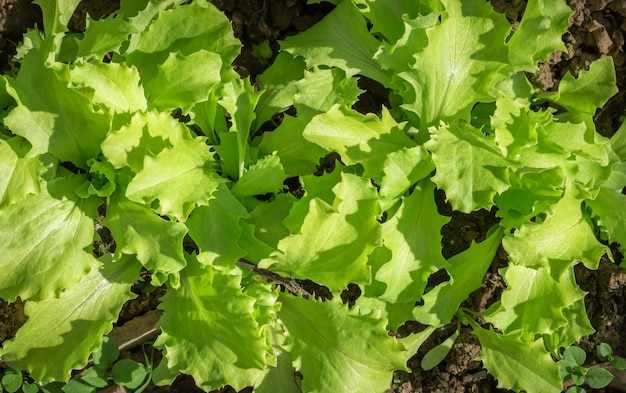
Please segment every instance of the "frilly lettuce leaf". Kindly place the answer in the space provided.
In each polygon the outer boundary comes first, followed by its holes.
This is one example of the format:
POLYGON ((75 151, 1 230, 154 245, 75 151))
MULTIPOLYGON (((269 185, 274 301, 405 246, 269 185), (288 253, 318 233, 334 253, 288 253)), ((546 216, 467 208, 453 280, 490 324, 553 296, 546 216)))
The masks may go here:
POLYGON ((550 54, 558 50, 566 50, 562 37, 569 25, 569 20, 573 13, 572 9, 563 1, 539 0, 529 0, 526 6, 522 19, 508 42, 509 56, 509 63, 507 68, 514 72, 521 71, 527 71, 532 72, 537 70, 536 66, 538 61, 547 59, 550 54))
POLYGON ((562 311, 578 301, 582 300, 585 294, 576 284, 573 267, 568 268, 559 277, 553 277, 552 269, 548 267, 531 268, 520 265, 511 265, 499 271, 507 284, 507 288, 502 295, 501 306, 497 312, 485 317, 485 320, 506 333, 516 331, 520 332, 522 340, 531 341, 543 334, 549 334, 565 326, 569 322, 562 311))
POLYGON ((307 278, 327 286, 332 290, 342 290, 350 283, 367 283, 370 278, 369 269, 367 265, 367 256, 372 249, 380 243, 380 228, 376 218, 381 213, 375 190, 367 180, 350 174, 342 174, 339 182, 332 186, 332 200, 328 202, 318 197, 296 201, 290 215, 297 216, 286 218, 295 221, 299 221, 302 225, 295 224, 291 234, 278 242, 277 251, 259 263, 259 267, 268 268, 277 272, 282 272, 301 278, 307 278), (297 208, 302 204, 304 209, 297 208))
POLYGON ((28 318, 24 326, 20 328, 13 340, 4 343, 0 356, 15 369, 28 370, 31 376, 40 381, 68 381, 72 369, 83 368, 87 363, 89 355, 100 347, 103 335, 111 330, 124 303, 135 296, 130 290, 131 285, 138 277, 141 265, 133 258, 127 256, 113 262, 109 256, 101 266, 95 266, 80 282, 67 286, 60 296, 26 303, 24 311, 28 318))
POLYGON ((440 121, 450 121, 454 119, 462 119, 469 120, 471 109, 476 102, 493 100, 489 90, 492 78, 507 62, 506 48, 503 44, 509 30, 509 24, 502 15, 495 13, 489 4, 479 0, 459 2, 455 0, 442 1, 445 7, 440 23, 426 30, 428 45, 421 51, 414 54, 415 61, 409 70, 402 70, 398 75, 403 81, 403 86, 398 92, 404 101, 401 107, 419 117, 419 125, 423 130, 432 125, 438 125, 440 121))
POLYGON ((185 225, 179 222, 166 221, 145 205, 129 201, 117 192, 110 199, 107 209, 107 214, 102 224, 109 228, 116 242, 116 253, 134 254, 144 267, 153 273, 153 282, 158 285, 162 284, 165 277, 171 274, 176 276, 179 271, 185 267, 186 262, 183 255, 182 244, 183 238, 187 232, 185 225))
POLYGON ((470 248, 454 256, 447 261, 449 265, 446 269, 450 277, 449 281, 438 285, 423 296, 423 304, 415 308, 413 314, 416 320, 421 323, 434 326, 443 326, 451 321, 463 301, 467 299, 471 293, 482 285, 483 277, 495 256, 504 232, 500 228, 496 228, 485 240, 479 243, 473 243, 470 248))
POLYGON ((399 369, 405 369, 406 356, 404 347, 401 342, 387 334, 385 319, 361 310, 356 305, 351 311, 337 300, 318 302, 281 294, 279 298, 282 306, 278 316, 294 340, 291 352, 295 368, 303 374, 302 391, 321 393, 331 391, 345 393, 369 391, 382 391, 388 388, 390 372, 399 369))
POLYGON ((3 240, 0 245, 0 297, 12 301, 18 296, 22 299, 40 300, 58 295, 62 289, 73 285, 98 264, 92 254, 92 245, 94 238, 94 219, 101 201, 96 197, 81 199, 75 193, 76 188, 85 180, 84 176, 76 176, 68 179, 58 179, 50 183, 38 194, 28 194, 19 201, 2 208, 0 212, 0 235, 3 240), (67 266, 67 261, 71 261, 71 270, 67 266))
POLYGON ((402 199, 402 205, 392 218, 383 224, 382 234, 384 247, 391 251, 390 259, 385 262, 376 273, 375 280, 386 285, 384 293, 380 295, 380 299, 393 303, 406 303, 419 301, 426 287, 428 278, 432 273, 449 266, 448 262, 444 259, 441 253, 441 228, 450 220, 438 214, 434 198, 434 184, 428 179, 424 179, 418 184, 410 195, 402 199))
POLYGON ((610 252, 607 247, 601 244, 596 238, 587 213, 582 210, 582 200, 577 197, 574 188, 570 187, 565 192, 561 200, 551 207, 544 218, 534 222, 529 221, 525 223, 511 235, 507 234, 503 240, 503 245, 513 264, 536 269, 542 267, 549 268, 552 275, 556 280, 571 266, 577 261, 582 261, 589 269, 597 269, 600 258, 604 253, 610 252))
POLYGON ((9 79, 7 91, 16 100, 17 104, 3 121, 14 133, 27 139, 32 145, 31 155, 50 153, 62 161, 69 161, 78 167, 85 168, 87 160, 97 157, 100 151, 100 146, 111 126, 111 118, 107 114, 94 110, 93 105, 92 94, 86 94, 78 88, 67 88, 71 81, 69 67, 61 63, 46 64, 46 53, 40 48, 29 51, 21 62, 21 71, 15 79, 9 79))
POLYGON ((130 182, 126 191, 126 197, 132 201, 149 204, 158 199, 158 206, 156 210, 159 214, 172 216, 181 221, 185 221, 195 206, 206 204, 217 187, 223 180, 217 176, 212 169, 213 159, 202 137, 191 140, 183 140, 175 146, 165 149, 155 156, 146 156, 143 167, 130 182), (188 189, 188 193, 180 193, 180 189, 188 189))
MULTIPOLYGON (((180 372, 193 376, 197 386, 209 391, 229 384, 238 390, 254 384, 265 374, 266 356, 274 353, 270 343, 266 336, 269 332, 263 329, 255 318, 255 298, 243 293, 240 287, 241 277, 224 273, 212 266, 199 263, 193 256, 187 256, 187 267, 181 274, 180 288, 167 291, 160 306, 164 313, 157 325, 162 331, 154 345, 163 350, 165 357, 155 370, 155 374, 161 378, 169 376, 175 377, 180 372)), ((161 382, 166 384, 171 382, 164 378, 161 382)))
POLYGON ((30 144, 22 138, 17 136, 6 140, 0 140, 0 167, 0 171, 3 175, 0 179, 0 206, 3 206, 20 201, 26 194, 39 194, 41 189, 40 176, 44 173, 45 168, 39 157, 25 157, 30 149, 30 144))
POLYGON ((436 170, 433 182, 440 188, 445 190, 447 198, 456 210, 467 213, 483 208, 488 210, 494 203, 494 197, 510 188, 510 170, 515 165, 502 156, 492 136, 484 135, 481 131, 466 123, 460 121, 448 125, 444 124, 431 128, 431 140, 424 145, 431 151, 436 170))
POLYGON ((389 85, 390 74, 382 69, 373 58, 378 46, 378 42, 370 33, 367 28, 367 22, 356 6, 352 1, 343 1, 320 22, 302 34, 285 39, 281 44, 281 49, 290 53, 295 56, 303 56, 306 63, 309 68, 322 65, 341 68, 349 76, 360 74, 375 80, 384 85, 389 85))
POLYGON ((516 391, 557 393, 562 391, 562 382, 559 375, 559 365, 553 360, 540 339, 529 342, 522 341, 517 332, 501 335, 490 329, 486 330, 472 323, 474 333, 479 339, 482 349, 482 353, 477 359, 482 361, 486 369, 493 375, 497 376, 498 387, 516 391))

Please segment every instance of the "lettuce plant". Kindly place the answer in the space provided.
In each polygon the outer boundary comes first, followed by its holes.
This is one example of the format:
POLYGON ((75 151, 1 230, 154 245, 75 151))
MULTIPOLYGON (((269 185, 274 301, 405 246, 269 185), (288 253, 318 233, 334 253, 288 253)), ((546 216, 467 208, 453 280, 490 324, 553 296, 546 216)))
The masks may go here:
MULTIPOLYGON (((561 40, 572 12, 564 2, 529 1, 521 22, 514 31, 504 17, 494 12, 488 3, 480 1, 342 1, 326 19, 303 34, 285 40, 280 47, 304 63, 308 72, 317 69, 342 70, 347 76, 360 75, 371 78, 390 90, 391 117, 417 147, 406 145, 402 149, 425 149, 414 155, 393 153, 375 145, 385 138, 367 135, 361 128, 347 126, 360 115, 339 105, 315 117, 303 130, 302 139, 339 154, 347 165, 359 165, 364 175, 378 183, 382 206, 389 207, 390 217, 383 225, 382 245, 371 253, 372 281, 364 291, 387 303, 388 315, 394 315, 403 303, 414 319, 433 328, 449 324, 454 317, 471 327, 481 343, 483 365, 499 380, 499 387, 515 390, 555 392, 562 391, 554 358, 559 358, 559 351, 594 331, 585 313, 584 293, 575 282, 574 267, 579 262, 594 270, 603 254, 612 257, 606 242, 619 243, 622 254, 626 243, 626 220, 624 126, 609 140, 596 133, 592 115, 617 91, 612 58, 599 59, 577 77, 565 76, 555 92, 537 92, 524 73, 536 71, 536 63, 556 50, 566 50, 561 40), (500 220, 485 241, 445 261, 436 245, 443 219, 426 199, 431 200, 434 186, 443 190, 454 210, 467 213, 481 209, 495 209, 500 220), (499 271, 507 285, 501 299, 481 314, 458 306, 479 285, 499 244, 507 252, 509 264, 499 271), (444 268, 451 279, 423 293, 430 274, 444 268), (432 165, 435 175, 415 174, 418 167, 432 165), (383 165, 372 170, 375 153, 382 152, 383 165), (482 316, 494 329, 479 326, 473 316, 482 316), (398 187, 400 178, 405 187, 398 187)), ((380 123, 386 123, 389 114, 384 110, 380 123)))
POLYGON ((156 346, 165 356, 152 375, 156 384, 169 384, 179 373, 191 374, 201 389, 254 386, 254 392, 384 391, 394 370, 406 369, 406 361, 435 329, 456 320, 471 327, 481 342, 483 363, 505 389, 555 393, 563 387, 555 359, 560 350, 593 331, 572 269, 578 261, 593 269, 609 249, 595 237, 626 245, 624 224, 626 133, 622 128, 610 141, 595 133, 592 115, 616 90, 611 59, 601 59, 576 78, 566 77, 556 92, 538 93, 523 75, 551 52, 563 48, 560 38, 571 12, 562 2, 531 1, 516 31, 483 1, 387 1, 343 0, 326 19, 300 36, 287 39, 273 65, 258 79, 258 87, 237 76, 230 65, 241 47, 224 15, 206 1, 123 1, 119 12, 103 20, 89 20, 84 33, 69 33, 66 26, 79 0, 41 1, 45 29, 28 31, 18 51, 15 71, 2 77, 3 129, 0 140, 2 176, 0 180, 0 297, 10 301, 22 298, 29 319, 12 340, 3 344, 0 355, 13 369, 27 370, 37 381, 67 381, 72 369, 84 367, 90 354, 99 349, 142 270, 149 272, 154 285, 166 285, 156 346), (495 208, 501 220, 483 241, 446 260, 441 253, 441 229, 449 220, 438 213, 434 197, 435 188, 443 189, 454 209, 463 212, 495 208), (480 315, 497 330, 483 328, 474 318, 478 313, 459 306, 477 287, 500 246, 509 254, 509 266, 500 272, 508 286, 501 300, 480 315), (390 105, 379 114, 362 114, 352 109, 359 97, 357 74, 371 78, 391 90, 390 105), (422 332, 400 340, 387 333, 414 319, 427 326, 422 332), (362 291, 352 307, 341 303, 339 294, 350 285, 362 291), (333 298, 323 302, 311 294, 310 283, 328 288, 333 298), (427 289, 428 277, 444 268, 451 279, 427 289))

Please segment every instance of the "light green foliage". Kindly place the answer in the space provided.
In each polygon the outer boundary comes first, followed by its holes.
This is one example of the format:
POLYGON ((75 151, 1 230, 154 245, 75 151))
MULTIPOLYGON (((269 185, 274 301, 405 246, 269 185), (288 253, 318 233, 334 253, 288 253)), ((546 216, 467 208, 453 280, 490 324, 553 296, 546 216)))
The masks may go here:
POLYGON ((73 84, 93 90, 93 103, 101 104, 115 112, 120 113, 126 112, 131 113, 147 110, 147 102, 138 72, 134 67, 129 67, 123 64, 109 63, 111 64, 86 62, 75 66, 74 68, 70 69, 70 76, 73 84))
POLYGON ((386 72, 374 61, 373 57, 378 47, 378 43, 367 30, 366 21, 362 16, 353 1, 342 1, 331 14, 326 17, 318 24, 307 30, 307 34, 287 38, 280 47, 295 56, 303 56, 308 67, 323 65, 341 68, 349 77, 360 73, 385 85, 389 83, 390 75, 386 72))
POLYGON ((147 112, 136 112, 128 123, 109 133, 101 145, 103 155, 114 167, 119 169, 127 166, 135 173, 139 172, 144 167, 144 158, 148 155, 156 155, 166 148, 170 148, 176 144, 180 143, 182 139, 190 139, 191 135, 189 129, 166 114, 153 111, 147 112))
POLYGON ((206 146, 202 137, 191 140, 184 140, 171 148, 165 149, 154 157, 146 155, 143 167, 129 183, 125 194, 129 200, 150 205, 153 201, 158 200, 158 206, 156 210, 159 214, 173 217, 184 222, 196 205, 207 203, 211 195, 221 181, 217 177, 211 169, 212 164, 211 155, 206 146), (188 189, 188 193, 180 193, 179 189, 188 189), (177 165, 171 165, 174 161, 177 165))
POLYGON ((255 299, 243 294, 240 287, 241 276, 225 274, 215 267, 208 265, 204 266, 191 255, 188 259, 188 266, 181 274, 180 287, 175 291, 168 291, 164 298, 160 307, 165 313, 157 325, 163 332, 159 337, 155 345, 163 348, 167 360, 162 362, 154 372, 159 373, 169 373, 175 377, 180 371, 195 376, 196 384, 208 391, 219 388, 227 383, 239 390, 260 378, 263 374, 266 360, 265 355, 268 350, 265 337, 269 332, 260 329, 259 323, 255 318, 254 311, 255 299))
POLYGON ((509 171, 512 165, 509 161, 502 156, 493 139, 484 135, 477 129, 468 124, 460 122, 456 122, 451 124, 431 129, 431 140, 425 145, 431 152, 437 171, 433 179, 436 184, 446 191, 446 195, 455 209, 467 213, 481 208, 488 209, 494 204, 493 199, 496 195, 505 191, 509 186, 509 171))
POLYGON ((526 222, 512 235, 506 236, 503 240, 503 245, 514 264, 533 268, 547 267, 556 280, 577 261, 582 261, 588 268, 596 269, 603 253, 607 252, 607 247, 603 245, 596 239, 590 226, 584 210, 581 207, 581 200, 576 197, 573 190, 568 190, 557 204, 553 205, 542 222, 526 222))
MULTIPOLYGON (((165 355, 157 369, 119 360, 103 348, 94 354, 95 366, 65 385, 56 382, 41 386, 42 391, 91 391, 112 379, 130 389, 143 389, 150 378, 157 384, 168 384, 181 373, 190 374, 203 390, 252 387, 258 392, 354 392, 387 390, 393 370, 400 370, 435 329, 457 319, 457 332, 430 351, 421 365, 432 368, 452 349, 461 325, 469 325, 481 343, 483 364, 503 388, 530 392, 561 392, 560 353, 593 330, 585 311, 585 294, 575 282, 574 267, 578 262, 593 270, 609 249, 598 238, 625 246, 626 126, 609 139, 597 135, 592 115, 616 92, 612 59, 601 59, 577 77, 565 76, 557 92, 538 93, 525 76, 553 51, 563 49, 561 38, 571 11, 563 1, 531 0, 516 30, 485 1, 344 0, 316 26, 282 42, 282 52, 256 82, 238 77, 231 65, 241 47, 227 18, 208 1, 123 1, 115 16, 88 23, 85 33, 67 33, 67 23, 78 2, 41 0, 45 32, 29 31, 15 56, 21 67, 0 78, 1 121, 0 144, 0 296, 6 300, 25 299, 28 321, 0 351, 4 361, 42 381, 67 381, 73 369, 81 369, 112 326, 142 268, 148 270, 154 284, 166 286, 156 345, 165 355), (442 192, 456 214, 490 208, 499 219, 484 240, 445 260, 442 254, 442 230, 450 220, 439 212, 435 195, 442 192), (498 271, 507 286, 498 302, 482 313, 460 307, 483 280, 499 248, 508 254, 508 265, 498 271), (389 104, 377 113, 358 113, 359 75, 373 79, 390 91, 389 104), (400 341, 389 334, 410 319, 426 324, 423 331, 400 341), (340 291, 355 283, 363 292, 352 307, 340 303, 340 291), (308 298, 307 279, 330 289, 333 300, 308 298), (445 269, 450 279, 428 288, 430 278, 445 269), (564 110, 537 109, 547 101, 564 110), (475 318, 480 317, 491 326, 481 327, 475 318), (107 243, 94 251, 94 240, 107 243)), ((574 361, 573 376, 600 387, 607 377, 574 361)), ((602 355, 621 367, 625 363, 603 347, 602 355)))
POLYGON ((39 176, 44 172, 45 168, 40 161, 38 157, 25 157, 30 147, 27 141, 19 137, 13 137, 6 140, 0 140, 0 156, 4 158, 0 162, 0 171, 3 175, 0 179, 0 206, 6 205, 17 202, 23 195, 30 194, 36 194, 40 192, 39 176))
POLYGON ((303 199, 295 203, 290 216, 286 220, 300 221, 301 225, 295 225, 290 235, 280 240, 277 246, 277 251, 268 258, 260 262, 260 266, 265 268, 273 266, 273 270, 287 273, 300 278, 309 278, 334 290, 340 290, 346 287, 348 283, 367 283, 369 279, 369 270, 366 263, 368 254, 380 242, 380 227, 376 220, 380 212, 376 192, 367 180, 350 174, 342 174, 337 184, 323 185, 332 187, 333 196, 327 199, 322 197, 314 197, 310 199, 303 199))
POLYGON ((611 58, 605 57, 593 63, 587 71, 581 71, 579 77, 575 79, 572 75, 566 74, 560 83, 558 91, 551 94, 547 92, 544 96, 550 100, 562 106, 571 112, 586 113, 591 115, 595 114, 596 109, 602 107, 610 97, 618 92, 617 87, 613 81, 615 80, 615 70, 611 58))
POLYGON ((62 289, 73 285, 98 264, 89 251, 93 240, 94 217, 98 203, 97 198, 81 199, 77 196, 71 194, 85 178, 81 176, 74 176, 67 180, 61 178, 47 184, 48 190, 44 189, 38 194, 27 194, 20 201, 5 207, 0 212, 0 235, 3 240, 0 245, 0 263, 2 267, 0 275, 0 297, 12 301, 17 297, 36 300, 44 299, 59 293, 62 289), (68 270, 64 261, 71 261, 72 269, 68 270))
POLYGON ((498 387, 511 389, 515 391, 524 390, 528 392, 552 392, 557 393, 561 391, 562 384, 559 375, 559 366, 554 362, 545 348, 541 339, 528 342, 522 341, 515 332, 504 335, 478 327, 476 323, 472 322, 474 334, 478 337, 482 348, 482 353, 479 358, 490 373, 498 377, 498 387))
POLYGON ((427 352, 422 359, 420 366, 423 370, 427 371, 432 369, 445 359, 459 335, 459 330, 456 330, 453 334, 441 343, 436 346, 427 352))
MULTIPOLYGON (((509 66, 516 71, 535 71, 537 62, 548 57, 554 50, 566 50, 565 46, 562 40, 562 33, 569 25, 569 19, 574 12, 565 2, 545 0, 530 0, 526 6, 522 19, 519 24, 517 30, 508 43, 509 51, 509 66)), ((595 90, 594 94, 599 92, 595 90)))
MULTIPOLYGON (((559 371, 546 348, 553 354, 593 331, 584 309, 584 294, 574 281, 573 266, 581 261, 590 269, 596 269, 602 255, 611 253, 596 237, 598 225, 607 239, 624 244, 624 221, 615 207, 623 204, 621 192, 625 185, 623 129, 610 140, 596 134, 592 116, 616 91, 612 59, 604 58, 576 77, 566 75, 557 92, 538 94, 521 71, 535 71, 537 62, 564 48, 561 38, 572 12, 564 2, 530 1, 520 24, 512 34, 510 25, 485 2, 437 1, 417 3, 360 0, 343 2, 314 30, 285 41, 283 49, 303 58, 308 68, 323 65, 370 77, 391 89, 389 113, 384 109, 382 118, 354 114, 339 105, 313 118, 303 133, 305 139, 340 155, 343 162, 378 182, 382 209, 390 214, 383 226, 383 245, 370 253, 373 280, 364 293, 385 300, 385 312, 408 320, 402 301, 425 301, 411 312, 416 319, 432 326, 448 324, 471 291, 479 286, 500 243, 509 255, 509 266, 501 271, 507 286, 500 301, 482 315, 505 334, 480 328, 468 319, 483 345, 482 361, 504 388, 533 392, 560 391, 559 371), (376 144, 394 133, 382 134, 388 113, 419 148, 427 148, 435 168, 432 182, 442 189, 454 209, 465 213, 492 208, 502 221, 487 240, 446 261, 432 256, 439 247, 420 231, 423 222, 440 228, 443 224, 433 204, 419 208, 413 202, 425 183, 405 170, 395 173, 394 192, 387 192, 377 153, 386 149, 376 144), (444 267, 451 279, 422 295, 429 276, 444 267), (412 262, 415 254, 398 246, 405 241, 428 256, 425 263, 412 262), (537 110, 535 104, 546 99, 566 109, 556 115, 550 110, 537 110), (364 49, 355 54, 343 46, 358 39, 364 49), (341 35, 343 39, 322 39, 322 28, 341 35), (354 2, 364 19, 353 16, 350 23, 339 24, 355 11, 354 2), (378 48, 368 60, 364 55, 371 54, 372 38, 378 41, 378 48), (411 288, 412 299, 401 295, 403 288, 411 288), (518 373, 520 352, 525 372, 518 373), (388 230, 396 226, 396 236, 388 230)), ((429 159, 399 160, 403 168, 425 166, 429 159)), ((393 138, 403 148, 385 153, 389 158, 412 145, 393 138)), ((389 165, 382 171, 387 175, 394 167, 389 165)))
POLYGON ((309 392, 326 392, 330 390, 345 393, 360 391, 384 391, 389 385, 389 377, 392 370, 405 368, 402 344, 395 339, 388 336, 385 327, 386 321, 378 316, 362 312, 356 307, 349 311, 336 300, 320 303, 309 301, 299 298, 281 296, 282 307, 279 316, 293 336, 294 340, 292 353, 296 367, 311 377, 303 379, 302 390, 309 392))
POLYGON ((391 256, 376 273, 375 278, 378 282, 384 283, 386 288, 379 298, 392 303, 405 303, 418 301, 421 297, 427 283, 428 276, 440 269, 449 266, 441 254, 441 227, 450 220, 437 214, 436 205, 434 199, 434 185, 427 179, 418 184, 411 195, 404 198, 402 205, 393 217, 383 225, 383 239, 384 247, 390 251, 391 256))
POLYGON ((170 53, 168 57, 162 64, 158 65, 156 75, 145 85, 146 95, 152 105, 161 110, 180 108, 186 113, 191 109, 193 104, 207 99, 212 88, 220 82, 221 57, 217 54, 203 50, 184 56, 180 52, 170 53), (198 68, 197 64, 204 64, 208 68, 198 68))
POLYGON ((138 260, 146 268, 159 275, 175 274, 183 268, 186 263, 180 246, 187 231, 187 227, 179 222, 166 221, 153 213, 144 205, 132 202, 116 194, 111 200, 107 208, 107 215, 102 224, 109 228, 113 236, 116 240, 117 252, 130 255, 135 254, 138 260))
POLYGON ((480 287, 482 283, 482 279, 494 257, 503 235, 502 231, 498 227, 482 242, 473 245, 468 249, 454 256, 448 260, 449 265, 446 269, 450 277, 449 281, 436 286, 423 296, 423 305, 416 307, 413 312, 415 319, 421 323, 439 327, 450 323, 460 305, 472 292, 480 287))
POLYGON ((500 271, 507 285, 507 290, 502 294, 501 307, 494 315, 485 318, 486 320, 505 332, 519 331, 523 340, 532 341, 537 335, 548 334, 573 321, 568 321, 564 315, 563 310, 583 298, 584 294, 575 283, 573 269, 569 269, 557 278, 551 276, 552 271, 548 268, 540 267, 535 269, 518 265, 512 265, 500 271))
POLYGON ((31 50, 21 62, 23 71, 18 74, 17 78, 9 80, 7 90, 18 105, 4 118, 4 124, 11 129, 13 133, 26 139, 32 146, 28 156, 49 153, 62 161, 72 161, 76 166, 84 168, 87 160, 98 155, 101 143, 109 130, 111 120, 108 115, 93 110, 91 98, 78 88, 68 88, 71 75, 67 64, 57 63, 46 65, 46 53, 42 47, 31 50))
POLYGON ((324 113, 314 117, 304 129, 303 138, 328 150, 340 154, 344 163, 348 165, 360 164, 363 168, 363 175, 376 181, 381 187, 381 196, 392 199, 400 196, 413 184, 430 174, 433 168, 432 163, 424 148, 420 147, 403 132, 400 124, 396 123, 385 109, 382 114, 382 118, 372 115, 364 116, 342 106, 333 106, 324 113), (397 169, 401 168, 398 174, 397 169))
POLYGON ((133 257, 126 257, 119 261, 110 261, 105 265, 95 268, 78 283, 66 289, 58 298, 52 297, 35 302, 28 302, 25 307, 25 313, 29 318, 25 325, 21 328, 14 339, 4 344, 0 356, 15 368, 29 370, 34 379, 41 381, 58 380, 68 380, 71 369, 83 367, 90 353, 96 350, 100 345, 102 335, 110 331, 112 324, 117 318, 123 304, 135 295, 130 292, 130 287, 139 271, 139 265, 133 257))
POLYGON ((420 126, 424 128, 433 125, 438 125, 440 120, 469 119, 469 112, 476 102, 489 100, 488 92, 493 76, 506 62, 506 47, 502 45, 510 27, 503 16, 495 13, 487 3, 480 1, 459 2, 455 0, 443 1, 445 10, 442 14, 442 22, 427 30, 428 45, 420 52, 413 55, 415 60, 409 69, 398 74, 405 91, 401 93, 403 100, 402 108, 419 116, 420 126))
POLYGON ((189 229, 190 236, 195 240, 200 252, 198 259, 208 264, 219 265, 231 265, 235 261, 246 256, 246 252, 239 246, 238 241, 242 236, 241 220, 250 217, 245 208, 232 194, 226 186, 220 185, 206 206, 200 206, 194 210, 186 224, 189 229))

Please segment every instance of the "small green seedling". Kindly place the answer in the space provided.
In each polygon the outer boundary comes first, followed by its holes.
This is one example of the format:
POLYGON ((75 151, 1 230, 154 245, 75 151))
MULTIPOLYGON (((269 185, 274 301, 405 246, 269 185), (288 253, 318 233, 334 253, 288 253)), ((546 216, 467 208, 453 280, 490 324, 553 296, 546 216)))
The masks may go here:
POLYGON ((601 343, 597 348, 597 355, 600 360, 610 362, 613 367, 617 370, 626 370, 626 359, 622 357, 613 355, 613 350, 609 345, 605 343, 601 343))
POLYGON ((571 380, 575 385, 568 388, 565 393, 585 393, 586 391, 582 386, 586 382, 588 386, 594 389, 599 389, 605 387, 611 382, 614 377, 609 371, 599 367, 585 367, 586 353, 580 347, 571 347, 564 350, 562 359, 558 362, 560 366, 560 374, 563 381, 566 382, 571 380))
MULTIPOLYGON (((58 390, 47 390, 41 387, 28 378, 26 378, 21 372, 11 369, 7 369, 1 374, 0 381, 0 393, 6 392, 11 393, 16 392, 20 390, 24 393, 36 393, 42 391, 45 393, 54 393, 58 390)), ((58 392, 62 392, 59 389, 58 392)))
POLYGON ((118 360, 120 353, 118 346, 115 342, 107 337, 104 337, 102 347, 97 351, 92 354, 93 366, 85 370, 83 374, 71 379, 67 384, 53 387, 53 389, 44 390, 44 392, 83 393, 95 393, 97 389, 106 387, 111 381, 132 391, 139 393, 146 389, 151 379, 151 361, 146 354, 146 366, 130 359, 122 359, 118 360))
POLYGON ((9 369, 4 372, 0 381, 0 384, 2 392, 8 392, 10 393, 17 392, 22 385, 23 377, 21 373, 17 371, 9 369))

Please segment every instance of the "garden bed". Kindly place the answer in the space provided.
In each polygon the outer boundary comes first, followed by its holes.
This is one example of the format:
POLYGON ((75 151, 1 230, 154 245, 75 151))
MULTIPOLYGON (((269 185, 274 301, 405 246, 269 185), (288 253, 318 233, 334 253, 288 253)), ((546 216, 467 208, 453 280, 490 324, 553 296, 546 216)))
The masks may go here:
MULTIPOLYGON (((595 60, 605 56, 613 56, 619 92, 593 116, 597 130, 602 136, 611 137, 619 128, 626 104, 626 55, 623 50, 626 28, 626 1, 570 0, 569 4, 575 12, 569 30, 563 37, 568 51, 551 54, 548 61, 539 63, 539 72, 529 78, 546 91, 555 91, 566 73, 577 75, 595 60)), ((231 19, 235 33, 244 45, 241 55, 235 61, 234 68, 242 76, 250 76, 253 81, 271 64, 279 48, 278 41, 305 31, 323 18, 334 7, 327 3, 306 6, 306 0, 213 0, 214 4, 231 19), (260 55, 258 51, 269 49, 271 54, 260 55)), ((420 360, 427 352, 452 334, 454 326, 439 328, 421 347, 416 355, 407 363, 412 372, 396 372, 387 393, 436 392, 500 392, 493 377, 485 372, 481 362, 474 359, 480 355, 480 344, 469 328, 464 328, 446 359, 432 370, 426 372, 420 368, 420 360)), ((579 345, 587 352, 589 363, 599 363, 594 350, 601 343, 608 343, 618 355, 626 356, 626 340, 623 333, 626 329, 626 272, 618 267, 623 258, 614 243, 611 247, 616 262, 603 257, 597 270, 589 270, 581 264, 576 267, 576 279, 582 289, 588 293, 585 299, 588 315, 596 333, 582 340, 579 345)), ((445 195, 439 191, 437 201, 439 213, 452 219, 443 229, 442 254, 448 258, 468 248, 471 243, 484 240, 488 229, 498 222, 495 212, 482 210, 468 214, 455 212, 445 200, 445 195)), ((130 343, 122 355, 142 361, 146 348, 128 337, 129 323, 132 331, 144 331, 148 338, 154 325, 154 313, 164 290, 146 291, 147 283, 139 282, 132 287, 138 297, 125 305, 113 334, 121 335, 121 341, 130 343)), ((41 24, 41 11, 27 1, 9 0, 0 2, 0 43, 2 67, 6 71, 16 43, 27 28, 41 24)), ((463 306, 478 311, 486 310, 501 295, 505 285, 497 270, 507 265, 507 255, 501 247, 484 278, 482 287, 473 293, 463 306)), ((9 305, 0 300, 0 342, 11 339, 26 319, 20 301, 9 305)), ((388 105, 388 91, 376 82, 362 77, 360 87, 366 91, 355 108, 364 112, 378 112, 383 105, 388 105)), ((77 31, 84 29, 84 16, 87 12, 96 19, 113 12, 116 6, 114 2, 84 1, 69 26, 77 31)), ((524 11, 525 1, 491 0, 494 10, 505 14, 512 24, 518 23, 524 11)), ((198 390, 190 377, 180 377, 170 387, 149 387, 149 392, 188 392, 198 390)), ((622 373, 612 384, 601 392, 626 392, 626 382, 622 373)), ((396 332, 401 336, 420 331, 424 327, 416 323, 407 323, 396 332)), ((434 286, 447 278, 434 275, 429 283, 434 286)), ((222 392, 232 392, 228 387, 222 392)))

